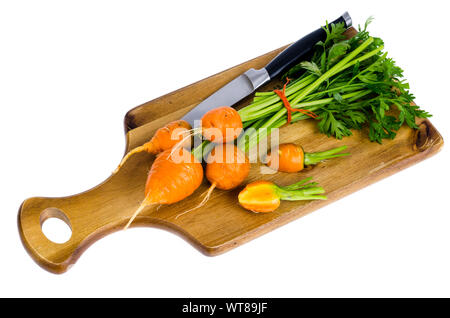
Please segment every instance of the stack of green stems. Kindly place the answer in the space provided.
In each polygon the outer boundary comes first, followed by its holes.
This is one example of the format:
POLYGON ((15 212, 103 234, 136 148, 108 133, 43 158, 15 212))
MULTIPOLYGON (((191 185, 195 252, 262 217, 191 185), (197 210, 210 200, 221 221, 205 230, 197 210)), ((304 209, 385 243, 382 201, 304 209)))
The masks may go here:
MULTIPOLYGON (((325 81, 329 81, 332 77, 353 66, 378 54, 383 49, 382 45, 373 50, 358 57, 358 55, 373 43, 374 39, 370 37, 331 68, 320 76, 306 73, 286 86, 285 93, 291 107, 295 109, 304 109, 310 112, 314 112, 335 101, 333 97, 322 98, 335 92, 339 92, 344 100, 348 102, 358 103, 359 99, 373 92, 363 83, 358 83, 352 84, 353 79, 349 82, 344 83, 335 87, 317 92, 315 92, 325 81)), ((273 92, 256 92, 254 102, 238 111, 243 123, 244 132, 239 138, 237 142, 237 147, 243 151, 247 152, 258 144, 259 141, 267 137, 273 129, 281 127, 287 123, 287 110, 284 106, 279 96, 273 92)), ((200 160, 210 152, 215 145, 208 141, 203 141, 201 144, 192 150, 193 155, 200 160)), ((309 116, 301 112, 294 112, 291 117, 291 123, 310 118, 309 116)), ((369 72, 370 67, 368 67, 360 72, 369 72)), ((338 75, 332 80, 338 80, 338 75)))

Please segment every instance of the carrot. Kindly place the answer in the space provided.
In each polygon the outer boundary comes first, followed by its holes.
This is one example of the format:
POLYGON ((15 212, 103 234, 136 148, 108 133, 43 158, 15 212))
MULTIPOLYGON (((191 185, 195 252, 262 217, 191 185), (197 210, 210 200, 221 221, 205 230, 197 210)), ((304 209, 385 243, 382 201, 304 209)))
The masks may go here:
MULTIPOLYGON (((243 129, 243 125, 239 114, 233 107, 223 106, 211 110, 205 113, 202 118, 200 127, 190 130, 189 134, 184 137, 178 144, 182 144, 189 137, 202 134, 204 139, 205 139, 201 145, 193 150, 194 155, 198 158, 203 157, 203 145, 211 143, 227 143, 235 140, 241 133, 243 129)), ((176 145, 172 148, 176 149, 180 146, 176 145)), ((214 145, 210 146, 214 148, 214 145)))
POLYGON ((254 212, 265 213, 274 211, 280 206, 281 200, 297 201, 302 200, 327 200, 326 196, 320 194, 324 193, 324 189, 314 182, 306 183, 313 178, 306 178, 292 185, 281 187, 269 181, 256 181, 249 184, 239 193, 238 198, 240 205, 246 209, 254 212))
POLYGON ((278 151, 276 152, 269 151, 266 157, 267 165, 274 170, 285 172, 297 172, 303 170, 306 165, 313 165, 327 159, 349 155, 349 153, 345 153, 337 154, 348 147, 346 146, 339 147, 323 152, 309 153, 305 153, 302 147, 298 145, 290 143, 286 143, 278 145, 278 151))
POLYGON ((151 140, 144 144, 133 149, 126 154, 119 165, 113 173, 113 174, 117 173, 126 161, 133 155, 140 152, 147 152, 151 154, 157 154, 163 151, 171 148, 178 143, 183 142, 183 146, 186 145, 190 141, 185 138, 189 133, 191 127, 189 123, 183 120, 177 120, 170 123, 163 127, 158 129, 155 133, 151 140))
POLYGON ((226 143, 235 140, 239 136, 243 129, 243 125, 239 114, 234 108, 226 106, 222 106, 211 110, 204 114, 202 118, 202 135, 208 140, 217 143, 226 143))
POLYGON ((217 144, 208 155, 206 169, 206 177, 211 184, 210 188, 207 191, 205 197, 200 204, 194 208, 179 214, 176 218, 202 206, 208 201, 211 194, 215 188, 223 190, 230 190, 235 188, 241 184, 248 176, 250 169, 250 164, 248 159, 244 153, 233 144, 217 144))
POLYGON ((216 187, 222 190, 230 190, 240 185, 248 175, 250 170, 250 164, 248 159, 242 151, 233 144, 219 144, 211 151, 207 159, 206 174, 206 178, 211 182, 212 186, 216 187))
POLYGON ((146 208, 158 204, 171 204, 180 201, 189 196, 200 186, 203 178, 203 169, 201 164, 190 152, 183 148, 179 148, 174 154, 171 149, 167 149, 159 154, 152 165, 147 178, 145 189, 145 197, 141 204, 131 217, 124 229, 127 229, 139 213, 146 208))

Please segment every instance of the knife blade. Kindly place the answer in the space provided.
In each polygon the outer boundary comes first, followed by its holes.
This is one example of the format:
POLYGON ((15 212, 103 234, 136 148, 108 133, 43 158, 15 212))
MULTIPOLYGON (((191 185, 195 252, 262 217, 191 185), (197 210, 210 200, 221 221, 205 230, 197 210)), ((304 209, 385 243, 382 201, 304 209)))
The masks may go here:
MULTIPOLYGON (((317 42, 325 40, 326 36, 326 32, 323 28, 319 28, 292 44, 280 53, 263 68, 256 70, 252 68, 245 72, 222 87, 204 100, 181 118, 190 123, 192 127, 196 127, 197 121, 200 120, 205 113, 212 109, 223 106, 232 106, 253 92, 262 85, 274 78, 287 68, 309 53, 317 42)), ((352 20, 347 11, 341 16, 329 24, 334 24, 344 22, 346 29, 352 25, 352 20)))

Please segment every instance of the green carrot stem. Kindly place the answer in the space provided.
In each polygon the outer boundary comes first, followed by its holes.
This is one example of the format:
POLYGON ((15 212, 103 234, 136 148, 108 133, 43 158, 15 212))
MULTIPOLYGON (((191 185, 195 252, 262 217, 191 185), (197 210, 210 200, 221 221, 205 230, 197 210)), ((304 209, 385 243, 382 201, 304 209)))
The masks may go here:
POLYGON ((313 83, 306 88, 308 89, 303 90, 301 94, 294 99, 293 102, 294 103, 301 101, 304 97, 313 91, 321 84, 329 78, 343 70, 346 65, 351 61, 361 52, 375 40, 371 37, 370 37, 335 65, 321 76, 313 83))
POLYGON ((318 183, 316 182, 308 182, 313 179, 311 178, 313 177, 308 177, 296 183, 286 186, 279 186, 281 189, 289 191, 292 190, 296 190, 310 188, 318 186, 318 183))
POLYGON ((251 127, 252 129, 256 129, 255 130, 260 128, 264 122, 265 118, 261 118, 257 120, 251 127))
POLYGON ((338 72, 340 72, 354 65, 359 62, 361 62, 379 53, 384 47, 384 45, 382 45, 377 48, 365 54, 360 57, 353 60, 343 66, 338 72))
POLYGON ((276 189, 278 196, 283 200, 293 201, 306 200, 325 200, 328 198, 324 195, 319 195, 325 193, 325 191, 322 187, 313 187, 304 189, 290 190, 286 190, 282 188, 277 186, 276 189))
POLYGON ((255 94, 253 95, 258 96, 264 96, 262 97, 268 96, 272 96, 273 94, 273 92, 269 92, 271 91, 267 92, 255 92, 255 94))
POLYGON ((310 182, 310 183, 303 185, 297 185, 299 186, 292 185, 284 187, 282 187, 283 189, 288 190, 296 190, 310 188, 318 186, 318 183, 316 182, 310 182))
MULTIPOLYGON (((271 92, 271 96, 257 101, 239 110, 238 112, 241 116, 241 119, 247 114, 251 112, 257 111, 279 101, 279 97, 275 93, 271 92)), ((288 86, 286 89, 286 96, 290 96, 292 94, 314 82, 314 76, 310 75, 298 82, 293 85, 288 86)))
POLYGON ((207 140, 205 140, 198 146, 191 151, 192 155, 198 160, 201 162, 204 157, 205 156, 214 148, 215 144, 207 140))
MULTIPOLYGON (((243 120, 253 120, 258 118, 265 117, 284 108, 282 102, 279 102, 263 110, 245 116, 243 120)), ((295 104, 291 104, 291 108, 304 108, 312 106, 328 104, 334 101, 334 98, 325 98, 323 99, 308 101, 304 102, 295 104)), ((350 100, 357 99, 368 94, 372 92, 371 90, 359 90, 361 91, 352 92, 341 96, 344 99, 352 99, 350 100)))
POLYGON ((322 96, 328 93, 337 92, 342 93, 344 92, 357 90, 365 87, 365 85, 361 84, 355 84, 349 85, 345 83, 339 86, 331 88, 332 89, 323 90, 313 94, 308 95, 305 99, 306 100, 310 100, 315 98, 319 96, 322 96))
POLYGON ((339 154, 338 153, 346 149, 348 147, 346 146, 342 146, 340 147, 339 147, 322 152, 310 153, 305 153, 304 160, 304 164, 307 165, 313 165, 327 159, 345 156, 350 155, 349 153, 345 153, 339 154))
POLYGON ((327 196, 323 195, 313 195, 299 194, 297 195, 292 195, 294 196, 284 198, 283 200, 292 201, 298 201, 303 200, 307 201, 318 200, 326 200, 328 199, 327 196))
MULTIPOLYGON (((259 111, 254 112, 247 115, 243 115, 241 118, 242 122, 249 121, 263 117, 267 117, 267 116, 284 108, 283 103, 280 101, 276 103, 259 111)), ((302 108, 310 106, 325 104, 332 102, 335 99, 331 98, 325 98, 317 100, 295 104, 297 105, 291 105, 291 107, 296 108, 302 108)), ((355 96, 354 93, 350 95, 344 95, 343 98, 349 98, 355 96)))
POLYGON ((253 119, 255 120, 251 120, 244 122, 243 123, 243 127, 244 129, 254 124, 258 119, 253 119))
POLYGON ((286 186, 278 186, 281 188, 285 190, 294 190, 299 188, 300 187, 305 185, 308 181, 312 180, 312 177, 308 177, 296 183, 286 186))

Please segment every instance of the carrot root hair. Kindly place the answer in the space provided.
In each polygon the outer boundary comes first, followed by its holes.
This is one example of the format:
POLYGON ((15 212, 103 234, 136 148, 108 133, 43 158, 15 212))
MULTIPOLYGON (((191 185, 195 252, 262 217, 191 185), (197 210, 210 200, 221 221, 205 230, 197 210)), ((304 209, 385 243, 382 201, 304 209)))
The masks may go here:
POLYGON ((181 147, 188 138, 192 138, 191 137, 201 133, 201 127, 197 128, 194 128, 187 130, 188 134, 182 138, 182 139, 173 146, 170 155, 167 157, 171 158, 171 157, 175 151, 181 147))
POLYGON ((155 205, 153 204, 149 204, 145 199, 138 208, 131 217, 127 223, 124 227, 123 230, 127 230, 137 216, 146 208, 155 205))
POLYGON ((149 146, 145 144, 141 146, 139 146, 137 147, 128 152, 123 158, 118 166, 113 172, 113 174, 116 174, 130 157, 135 154, 141 152, 147 151, 148 147, 149 146))
POLYGON ((183 212, 175 217, 175 219, 177 219, 181 216, 186 214, 203 206, 207 203, 212 193, 216 186, 216 183, 213 183, 206 192, 202 194, 202 196, 205 195, 205 196, 201 202, 197 206, 193 208, 183 212))

